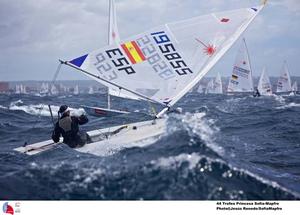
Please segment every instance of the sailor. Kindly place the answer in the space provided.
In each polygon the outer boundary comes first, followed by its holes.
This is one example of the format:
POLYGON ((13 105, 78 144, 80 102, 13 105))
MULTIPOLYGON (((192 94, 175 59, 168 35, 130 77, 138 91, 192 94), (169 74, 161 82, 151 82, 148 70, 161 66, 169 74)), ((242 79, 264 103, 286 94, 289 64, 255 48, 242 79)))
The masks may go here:
POLYGON ((256 90, 254 94, 252 95, 255 97, 260 97, 260 94, 258 88, 256 88, 256 90))
POLYGON ((88 122, 88 118, 84 115, 82 115, 79 117, 74 116, 70 116, 70 110, 67 105, 63 105, 59 108, 58 115, 60 116, 58 121, 55 126, 55 128, 52 135, 52 140, 57 143, 61 135, 63 138, 63 142, 72 148, 76 148, 81 147, 86 144, 87 140, 87 134, 85 133, 81 133, 79 130, 79 125, 82 125, 88 122))

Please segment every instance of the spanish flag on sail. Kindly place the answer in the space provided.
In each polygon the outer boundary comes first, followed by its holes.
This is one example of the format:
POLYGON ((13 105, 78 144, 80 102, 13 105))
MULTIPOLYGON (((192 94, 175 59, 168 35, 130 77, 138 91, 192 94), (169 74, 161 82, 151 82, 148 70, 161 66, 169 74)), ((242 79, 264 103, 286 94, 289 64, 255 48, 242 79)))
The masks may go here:
POLYGON ((121 46, 124 51, 131 62, 132 64, 136 64, 145 61, 146 59, 144 55, 139 47, 135 41, 132 41, 121 44, 121 46))

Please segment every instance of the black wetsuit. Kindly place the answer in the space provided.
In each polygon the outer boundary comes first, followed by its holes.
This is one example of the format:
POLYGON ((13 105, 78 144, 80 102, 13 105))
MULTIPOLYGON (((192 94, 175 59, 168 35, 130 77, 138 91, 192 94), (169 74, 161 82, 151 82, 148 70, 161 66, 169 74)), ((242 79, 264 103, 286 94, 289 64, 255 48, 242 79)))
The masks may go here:
POLYGON ((67 116, 62 116, 56 124, 52 136, 52 140, 55 142, 59 142, 59 139, 61 135, 62 135, 64 139, 63 142, 69 146, 69 147, 74 148, 83 146, 86 143, 87 139, 87 135, 86 133, 82 134, 80 134, 79 129, 79 125, 82 125, 88 122, 88 118, 87 117, 83 115, 79 117, 71 116, 69 116, 65 115, 67 116))
POLYGON ((256 97, 260 97, 260 94, 258 90, 256 90, 255 94, 252 96, 256 97))

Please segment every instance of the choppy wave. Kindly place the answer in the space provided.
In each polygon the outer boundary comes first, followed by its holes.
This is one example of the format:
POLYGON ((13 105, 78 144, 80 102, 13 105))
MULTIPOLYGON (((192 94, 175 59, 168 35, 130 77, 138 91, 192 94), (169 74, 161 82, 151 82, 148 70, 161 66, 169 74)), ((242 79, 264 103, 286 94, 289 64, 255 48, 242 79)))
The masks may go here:
MULTIPOLYGON (((223 95, 202 95, 193 92, 177 105, 183 108, 184 114, 169 114, 167 121, 167 131, 159 138, 124 146, 120 143, 116 149, 106 146, 106 156, 97 156, 76 151, 63 144, 54 149, 35 156, 28 157, 13 151, 13 148, 18 147, 31 138, 30 143, 40 141, 51 137, 52 125, 48 117, 42 117, 38 122, 38 126, 34 126, 38 115, 51 116, 46 104, 53 104, 52 108, 55 113, 61 104, 66 104, 78 112, 82 104, 93 106, 106 106, 106 98, 90 95, 81 95, 74 97, 36 97, 25 95, 0 96, 0 134, 2 139, 0 157, 0 198, 13 199, 127 199, 172 199, 247 200, 285 200, 300 199, 299 174, 299 159, 300 147, 299 124, 300 104, 300 96, 254 98, 250 96, 238 95, 229 96, 223 95)), ((81 129, 90 130, 138 121, 149 120, 151 116, 141 113, 132 113, 116 117, 99 119, 89 115, 90 122, 81 129)), ((134 101, 121 100, 114 98, 114 107, 132 107, 132 110, 149 110, 148 104, 139 104, 134 101)))
MULTIPOLYGON (((16 100, 18 101, 11 102, 9 106, 7 107, 2 106, 1 108, 16 111, 23 111, 28 114, 30 114, 36 116, 51 116, 51 114, 48 105, 44 104, 33 104, 25 105, 23 101, 21 100, 16 100)), ((80 114, 85 114, 85 112, 83 108, 78 108, 78 109, 70 107, 70 111, 71 115, 78 116, 82 115, 80 114)), ((51 105, 51 109, 54 114, 58 112, 59 108, 59 106, 51 105)))
POLYGON ((292 103, 287 104, 282 106, 276 107, 276 109, 285 109, 295 107, 300 107, 300 104, 292 102, 292 103))

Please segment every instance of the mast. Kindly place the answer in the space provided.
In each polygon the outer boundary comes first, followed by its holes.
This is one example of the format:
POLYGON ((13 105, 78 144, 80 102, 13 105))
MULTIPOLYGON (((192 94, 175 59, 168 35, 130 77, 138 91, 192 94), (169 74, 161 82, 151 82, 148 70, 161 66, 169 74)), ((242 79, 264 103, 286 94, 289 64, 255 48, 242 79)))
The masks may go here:
POLYGON ((251 86, 253 92, 254 90, 253 81, 252 70, 253 72, 252 67, 252 65, 250 60, 250 56, 248 50, 248 49, 245 38, 243 38, 243 40, 246 50, 247 55, 247 59, 249 63, 250 71, 251 75, 250 73, 251 82, 251 86))

